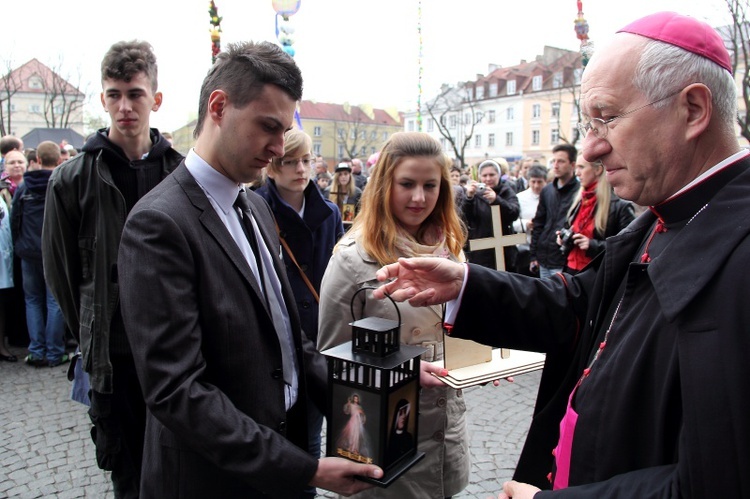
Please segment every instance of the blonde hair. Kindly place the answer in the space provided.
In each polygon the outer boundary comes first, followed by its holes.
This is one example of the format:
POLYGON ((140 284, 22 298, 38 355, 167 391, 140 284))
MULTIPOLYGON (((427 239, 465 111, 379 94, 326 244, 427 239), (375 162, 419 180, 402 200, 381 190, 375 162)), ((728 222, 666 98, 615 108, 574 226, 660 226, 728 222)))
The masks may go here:
POLYGON ((361 199, 361 209, 353 224, 352 232, 360 235, 359 241, 365 251, 381 265, 395 262, 400 255, 396 244, 399 231, 398 223, 390 210, 394 171, 403 159, 414 157, 423 157, 434 159, 439 166, 441 177, 437 202, 433 211, 422 224, 416 235, 416 240, 420 243, 427 230, 436 227, 440 228, 445 236, 447 249, 458 258, 466 241, 466 230, 457 213, 454 203, 454 196, 449 171, 450 160, 443 152, 440 143, 426 133, 416 132, 398 132, 393 134, 385 144, 370 177, 361 199))
MULTIPOLYGON (((601 168, 601 172, 598 176, 596 192, 596 202, 594 220, 595 230, 601 234, 605 234, 607 225, 612 194, 610 185, 604 173, 604 168, 602 162, 598 161, 593 163, 587 163, 595 167, 601 168)), ((580 201, 584 190, 582 185, 578 191, 568 211, 568 219, 570 220, 580 201)))
POLYGON ((307 133, 301 130, 294 128, 286 132, 284 136, 284 157, 273 158, 267 169, 275 173, 280 173, 281 165, 281 161, 287 157, 296 157, 306 155, 310 155, 312 150, 312 139, 307 133))

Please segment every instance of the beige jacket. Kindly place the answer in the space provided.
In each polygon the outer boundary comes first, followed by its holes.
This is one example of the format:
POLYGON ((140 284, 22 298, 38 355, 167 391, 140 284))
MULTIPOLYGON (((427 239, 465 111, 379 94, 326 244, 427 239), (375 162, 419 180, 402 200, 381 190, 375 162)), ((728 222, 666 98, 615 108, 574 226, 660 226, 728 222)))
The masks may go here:
MULTIPOLYGON (((420 396, 420 410, 418 448, 427 456, 387 489, 376 488, 360 493, 355 497, 432 498, 445 498, 456 494, 467 487, 470 469, 469 442, 465 417, 465 403, 461 392, 446 386, 441 388, 423 389, 420 396)), ((318 347, 321 351, 351 340, 351 299, 355 292, 363 286, 378 285, 374 275, 380 267, 349 235, 340 241, 338 250, 330 260, 321 284, 318 347)), ((405 303, 398 304, 402 319, 401 344, 419 345, 428 349, 421 359, 429 361, 442 359, 442 307, 415 308, 405 303)), ((355 319, 372 316, 397 320, 394 304, 389 300, 373 300, 369 291, 358 294, 354 306, 355 319)))

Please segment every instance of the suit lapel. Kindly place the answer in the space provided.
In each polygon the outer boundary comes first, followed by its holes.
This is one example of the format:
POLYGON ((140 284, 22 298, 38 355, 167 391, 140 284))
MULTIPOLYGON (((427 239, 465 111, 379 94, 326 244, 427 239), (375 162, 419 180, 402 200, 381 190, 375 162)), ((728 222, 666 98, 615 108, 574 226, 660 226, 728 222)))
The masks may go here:
POLYGON ((260 286, 249 265, 231 235, 218 216, 205 193, 182 163, 172 175, 181 187, 194 207, 202 213, 198 217, 205 230, 212 236, 231 263, 235 266, 242 277, 250 286, 265 309, 265 303, 260 286))

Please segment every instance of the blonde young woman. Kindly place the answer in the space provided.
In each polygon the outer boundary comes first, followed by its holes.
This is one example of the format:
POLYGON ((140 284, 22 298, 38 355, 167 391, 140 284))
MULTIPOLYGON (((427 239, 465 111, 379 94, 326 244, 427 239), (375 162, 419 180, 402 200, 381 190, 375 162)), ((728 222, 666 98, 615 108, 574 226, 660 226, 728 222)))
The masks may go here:
MULTIPOLYGON (((456 213, 448 163, 439 143, 427 134, 415 132, 401 132, 393 135, 384 146, 362 197, 360 212, 350 230, 337 245, 322 281, 318 346, 321 351, 351 340, 350 299, 359 288, 376 284, 375 272, 384 265, 394 262, 400 257, 423 256, 463 260, 462 248, 465 240, 465 230, 456 213)), ((465 406, 462 393, 437 381, 425 383, 429 376, 422 376, 423 384, 420 401, 418 446, 427 456, 387 489, 370 489, 357 497, 430 498, 447 498, 463 490, 468 482, 470 463, 465 417, 465 406)), ((430 361, 442 359, 442 306, 413 308, 407 303, 399 303, 402 343, 422 346, 428 349, 422 360, 430 361)), ((358 294, 354 307, 356 317, 375 316, 396 319, 396 310, 389 300, 373 300, 368 292, 358 294)))
POLYGON ((634 220, 634 209, 631 203, 621 200, 614 194, 606 176, 604 168, 600 162, 592 163, 586 161, 579 155, 575 167, 575 174, 579 179, 581 186, 569 210, 565 228, 570 231, 564 242, 558 235, 558 243, 567 255, 565 271, 573 274, 580 271, 598 254, 604 250, 605 239, 618 233, 634 220))

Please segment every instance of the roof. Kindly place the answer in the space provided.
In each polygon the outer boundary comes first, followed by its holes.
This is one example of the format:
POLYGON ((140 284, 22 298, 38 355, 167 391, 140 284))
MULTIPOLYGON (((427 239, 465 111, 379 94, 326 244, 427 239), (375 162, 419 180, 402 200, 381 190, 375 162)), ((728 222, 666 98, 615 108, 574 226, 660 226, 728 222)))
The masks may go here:
POLYGON ((299 115, 302 120, 322 120, 354 122, 377 125, 402 126, 403 119, 403 115, 397 111, 373 108, 366 105, 356 106, 352 106, 348 104, 339 104, 323 103, 307 100, 302 100, 299 106, 299 115))
MULTIPOLYGON (((52 91, 59 94, 72 95, 79 95, 82 99, 85 95, 80 90, 69 83, 60 75, 37 59, 34 58, 12 71, 9 77, 11 84, 12 89, 19 92, 40 93, 45 93, 52 91), (30 86, 31 76, 38 75, 42 80, 43 84, 40 88, 30 86), (64 92, 59 91, 61 87, 64 88, 64 92)), ((6 84, 6 79, 0 79, 0 89, 4 89, 6 84)))
POLYGON ((35 128, 21 138, 25 146, 35 148, 42 142, 48 140, 59 144, 64 140, 69 144, 80 150, 83 146, 84 142, 84 137, 77 132, 69 128, 35 128))

